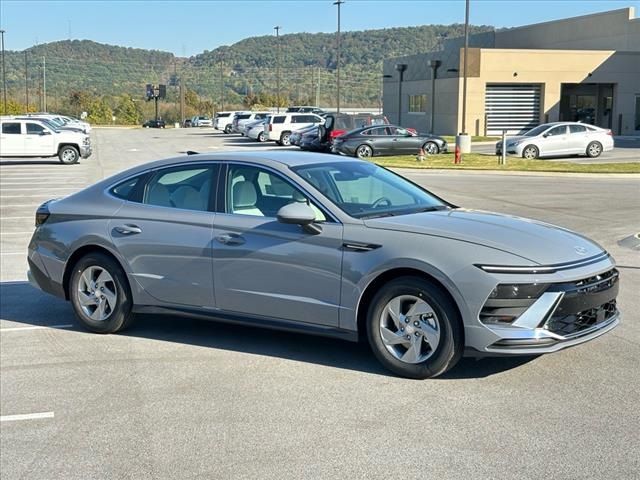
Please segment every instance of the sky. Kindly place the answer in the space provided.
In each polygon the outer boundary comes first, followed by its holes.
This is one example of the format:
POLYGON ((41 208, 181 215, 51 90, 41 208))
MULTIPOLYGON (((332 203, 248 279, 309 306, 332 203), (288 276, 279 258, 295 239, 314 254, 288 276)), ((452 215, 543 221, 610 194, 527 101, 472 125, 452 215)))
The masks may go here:
MULTIPOLYGON (((247 37, 273 34, 273 26, 282 26, 280 34, 306 32, 334 32, 337 24, 337 12, 332 0, 226 0, 210 1, 174 0, 155 1, 115 0, 106 1, 92 0, 58 1, 53 0, 0 0, 0 28, 5 30, 5 49, 10 50, 22 50, 36 44, 69 39, 86 39, 114 45, 168 51, 180 56, 190 56, 224 45, 228 45, 247 37)), ((465 0, 348 0, 341 7, 341 29, 347 31, 431 24, 464 23, 465 0)), ((640 0, 470 0, 470 23, 478 25, 492 25, 496 27, 512 27, 627 7, 635 7, 636 17, 640 16, 640 0)))

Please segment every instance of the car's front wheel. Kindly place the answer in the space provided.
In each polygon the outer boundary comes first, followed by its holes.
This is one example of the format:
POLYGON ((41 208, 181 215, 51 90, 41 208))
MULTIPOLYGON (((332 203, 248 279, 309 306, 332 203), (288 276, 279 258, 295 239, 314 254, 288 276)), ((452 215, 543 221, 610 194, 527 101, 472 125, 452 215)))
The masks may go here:
POLYGON ((588 157, 593 158, 599 157, 601 154, 603 149, 601 144, 598 142, 592 142, 588 144, 586 152, 588 157))
POLYGON ((437 154, 441 151, 440 150, 438 146, 435 142, 426 142, 423 147, 424 150, 427 154, 432 155, 437 154))
POLYGON ((125 273, 117 262, 108 256, 100 253, 90 253, 79 260, 76 264, 70 279, 69 288, 69 296, 77 317, 86 328, 96 333, 114 333, 126 327, 133 317, 132 308, 132 299, 125 273))
POLYGON ((523 150, 523 151, 522 155, 524 159, 531 160, 538 158, 539 154, 539 151, 537 147, 533 145, 527 145, 523 150))
POLYGON ((232 126, 229 125, 225 126, 224 131, 225 134, 230 134, 231 132, 231 127, 232 126))
POLYGON ((386 368, 399 375, 410 378, 425 379, 440 375, 455 365, 461 356, 464 347, 462 326, 458 311, 450 298, 440 287, 425 279, 417 277, 402 277, 388 283, 377 292, 370 305, 367 320, 367 333, 369 342, 376 357, 386 368))
POLYGON ((67 145, 60 148, 58 154, 59 161, 64 164, 74 164, 78 162, 80 157, 79 151, 75 146, 67 145))

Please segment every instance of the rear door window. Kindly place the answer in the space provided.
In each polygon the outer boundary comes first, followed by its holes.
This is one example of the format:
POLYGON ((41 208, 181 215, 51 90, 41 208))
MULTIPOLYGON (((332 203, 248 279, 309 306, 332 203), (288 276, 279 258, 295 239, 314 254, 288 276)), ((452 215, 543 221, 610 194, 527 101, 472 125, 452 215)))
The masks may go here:
POLYGON ((157 172, 151 179, 146 187, 143 200, 144 204, 189 210, 208 211, 213 188, 214 176, 217 166, 207 165, 197 166, 189 165, 164 169, 157 172))
POLYGON ((570 125, 569 128, 570 133, 574 134, 575 133, 585 133, 587 129, 586 128, 585 126, 579 125, 570 125))
POLYGON ((21 124, 18 122, 7 122, 2 124, 2 134, 21 134, 21 124))

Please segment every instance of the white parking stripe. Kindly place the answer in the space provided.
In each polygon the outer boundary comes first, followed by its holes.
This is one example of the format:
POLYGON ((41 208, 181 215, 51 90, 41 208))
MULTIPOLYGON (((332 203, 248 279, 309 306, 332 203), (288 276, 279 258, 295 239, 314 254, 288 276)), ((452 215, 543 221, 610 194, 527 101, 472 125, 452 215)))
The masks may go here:
POLYGON ((73 324, 59 324, 61 325, 39 326, 17 327, 0 328, 0 332, 23 331, 33 330, 48 329, 57 329, 70 328, 74 326, 73 324))
POLYGON ((32 420, 39 419, 54 418, 54 412, 41 412, 43 413, 22 414, 14 415, 10 415, 0 416, 0 422, 13 421, 32 420))

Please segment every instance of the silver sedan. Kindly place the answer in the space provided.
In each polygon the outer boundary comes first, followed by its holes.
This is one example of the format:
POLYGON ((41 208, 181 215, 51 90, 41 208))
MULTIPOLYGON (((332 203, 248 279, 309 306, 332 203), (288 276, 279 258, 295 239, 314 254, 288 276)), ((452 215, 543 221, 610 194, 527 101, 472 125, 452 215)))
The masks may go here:
POLYGON ((80 322, 93 332, 112 333, 127 327, 136 312, 180 314, 241 324, 250 327, 276 328, 369 342, 377 359, 390 370, 407 377, 428 379, 453 367, 465 351, 475 355, 513 355, 549 353, 590 340, 616 327, 621 316, 616 306, 619 277, 612 258, 596 243, 570 231, 536 221, 457 207, 386 169, 364 161, 337 159, 326 155, 295 152, 197 154, 150 163, 125 171, 65 198, 44 203, 36 212, 36 229, 28 248, 29 278, 39 289, 69 300, 80 322))

